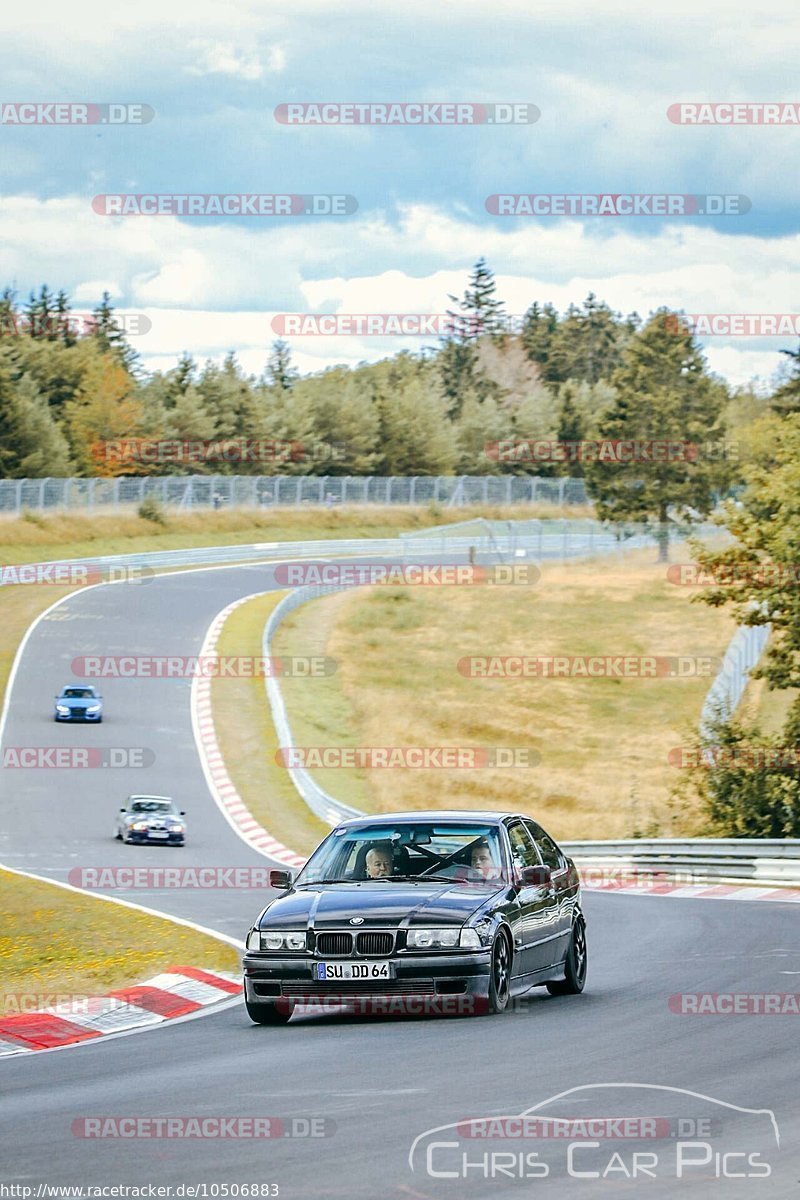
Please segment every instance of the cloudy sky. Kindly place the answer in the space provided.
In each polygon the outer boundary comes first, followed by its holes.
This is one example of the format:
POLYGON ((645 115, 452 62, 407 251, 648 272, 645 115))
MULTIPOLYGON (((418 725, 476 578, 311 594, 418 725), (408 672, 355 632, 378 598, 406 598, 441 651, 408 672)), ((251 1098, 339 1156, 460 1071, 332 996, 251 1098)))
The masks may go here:
MULTIPOLYGON (((670 123, 665 110, 676 101, 796 101, 800 32, 795 3, 779 0, 766 11, 716 0, 649 7, 636 0, 571 0, 530 5, 529 0, 297 0, 223 4, 206 0, 138 0, 135 5, 39 0, 34 6, 15 5, 0 46, 4 106, 28 101, 135 102, 151 105, 156 115, 147 125, 0 126, 0 276, 23 294, 44 282, 68 290, 76 308, 91 307, 106 287, 121 310, 148 315, 152 331, 134 340, 148 368, 168 368, 185 349, 202 361, 235 350, 246 370, 263 369, 276 313, 444 312, 479 255, 489 260, 509 313, 522 313, 534 299, 564 308, 592 290, 618 310, 645 314, 664 304, 692 313, 800 313, 797 181, 799 125, 684 126, 670 123), (274 118, 279 103, 324 101, 531 102, 542 111, 535 125, 288 127, 274 118), (103 193, 288 193, 353 194, 359 211, 344 217, 110 217, 96 214, 91 199, 103 193), (494 193, 604 193, 746 194, 753 206, 745 216, 499 217, 486 212, 485 198, 494 193)), ((770 379, 795 338, 704 338, 709 364, 733 383, 770 379)), ((420 344, 406 339, 341 337, 291 338, 294 360, 303 371, 379 357, 420 344)))

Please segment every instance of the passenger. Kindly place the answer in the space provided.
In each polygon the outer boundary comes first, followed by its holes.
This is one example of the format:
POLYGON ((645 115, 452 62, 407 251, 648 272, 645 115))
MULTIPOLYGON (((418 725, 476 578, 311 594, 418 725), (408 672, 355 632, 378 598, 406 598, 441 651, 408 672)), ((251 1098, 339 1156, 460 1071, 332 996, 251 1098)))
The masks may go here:
POLYGON ((391 845, 387 843, 378 843, 369 850, 365 858, 366 874, 367 878, 381 878, 391 876, 393 868, 393 857, 391 845))

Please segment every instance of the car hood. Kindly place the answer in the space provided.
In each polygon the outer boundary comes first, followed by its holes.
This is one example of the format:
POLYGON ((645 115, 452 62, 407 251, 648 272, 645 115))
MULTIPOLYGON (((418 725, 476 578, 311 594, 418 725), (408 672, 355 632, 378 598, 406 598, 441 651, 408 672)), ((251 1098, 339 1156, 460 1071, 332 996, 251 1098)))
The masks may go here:
POLYGON ((59 697, 55 703, 72 708, 79 709, 84 709, 101 703, 97 698, 88 699, 63 697, 59 697))
POLYGON ((153 826, 160 827, 171 824, 179 823, 183 824, 183 819, 174 814, 164 814, 144 813, 140 814, 132 813, 127 813, 124 819, 130 823, 145 823, 153 826))
POLYGON ((364 918, 362 928, 379 927, 383 928, 412 925, 462 924, 501 890, 495 883, 466 885, 459 883, 408 883, 384 884, 376 881, 300 887, 278 898, 269 905, 259 921, 260 928, 343 928, 355 916, 364 918))

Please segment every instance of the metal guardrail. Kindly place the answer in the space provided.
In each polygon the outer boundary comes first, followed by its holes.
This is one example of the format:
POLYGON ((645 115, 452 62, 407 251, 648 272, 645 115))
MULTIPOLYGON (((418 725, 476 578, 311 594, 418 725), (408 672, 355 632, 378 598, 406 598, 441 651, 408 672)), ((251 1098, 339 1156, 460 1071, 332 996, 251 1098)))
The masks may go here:
MULTIPOLYGON (((309 772, 301 767, 289 766, 287 770, 300 796, 315 815, 332 827, 343 820, 364 815, 361 811, 334 798, 318 785, 309 772)), ((272 657, 271 642, 276 628, 289 613, 309 600, 343 589, 339 586, 321 586, 298 588, 288 594, 273 610, 265 626, 262 641, 262 652, 265 659, 272 657)), ((289 748, 295 745, 285 704, 277 677, 265 675, 266 693, 278 739, 279 747, 289 748)))
MULTIPOLYGON (((599 521, 565 519, 526 520, 524 534, 512 529, 504 533, 493 533, 490 539, 480 534, 454 536, 447 533, 445 527, 430 535, 425 532, 382 539, 329 539, 252 543, 171 550, 138 551, 134 553, 48 561, 37 565, 45 567, 66 562, 99 568, 144 567, 162 569, 242 563, 267 563, 276 559, 342 556, 385 557, 402 563, 412 558, 446 555, 468 556, 473 547, 483 558, 528 557, 535 559, 559 559, 614 554, 624 557, 627 553, 656 545, 655 537, 643 527, 630 525, 621 536, 599 521)), ((717 526, 702 525, 692 531, 698 536, 719 535, 717 526)), ((672 530, 674 543, 684 540, 685 532, 677 527, 672 530)))
POLYGON ((650 840, 630 839, 616 841, 568 841, 560 844, 581 865, 644 873, 666 872, 686 878, 686 882, 703 882, 746 881, 768 885, 800 885, 800 839, 719 839, 707 838, 673 839, 666 838, 650 840))
POLYGON ((742 626, 736 631, 725 653, 721 667, 706 696, 701 713, 700 726, 701 737, 707 740, 713 740, 713 726, 716 721, 729 719, 741 700, 747 685, 750 670, 757 664, 767 644, 770 633, 770 625, 742 626))
POLYGON ((510 505, 536 503, 559 505, 586 505, 591 503, 582 478, 513 475, 483 476, 333 476, 295 475, 200 475, 118 476, 114 478, 49 478, 0 481, 0 513, 18 514, 23 510, 113 510, 138 505, 149 497, 170 508, 201 509, 220 507, 258 507, 358 505, 414 505, 438 503, 448 507, 471 505, 510 505))

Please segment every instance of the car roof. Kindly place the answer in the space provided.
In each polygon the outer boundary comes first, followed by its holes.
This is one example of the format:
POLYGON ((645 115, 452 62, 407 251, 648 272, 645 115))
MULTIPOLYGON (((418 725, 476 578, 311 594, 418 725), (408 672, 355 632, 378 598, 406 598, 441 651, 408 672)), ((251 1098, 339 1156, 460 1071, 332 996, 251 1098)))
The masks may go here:
POLYGON ((64 685, 61 691, 73 688, 89 689, 90 690, 96 691, 95 685, 83 682, 71 682, 64 685))
POLYGON ((356 828, 363 825, 387 825, 406 822, 424 821, 440 823, 463 823, 468 822, 479 823, 498 824, 517 814, 495 810, 417 810, 412 812, 383 813, 372 815, 367 814, 338 823, 336 828, 345 827, 356 828))
POLYGON ((163 800, 172 802, 173 798, 168 796, 148 794, 133 794, 128 796, 128 803, 137 800, 163 800))

